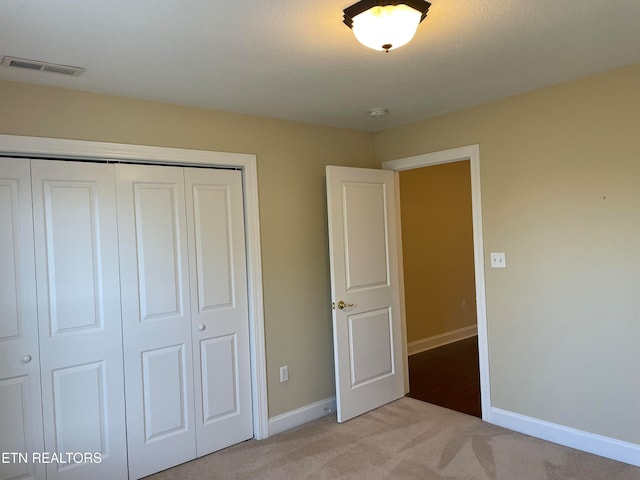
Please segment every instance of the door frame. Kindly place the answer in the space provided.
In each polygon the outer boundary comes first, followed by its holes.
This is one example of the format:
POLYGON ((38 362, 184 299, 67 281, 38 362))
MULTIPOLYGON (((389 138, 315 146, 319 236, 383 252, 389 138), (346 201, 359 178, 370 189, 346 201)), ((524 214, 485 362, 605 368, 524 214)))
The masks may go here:
POLYGON ((249 328, 251 359, 252 413, 253 419, 254 438, 258 440, 265 439, 269 436, 267 392, 263 292, 257 171, 257 155, 222 152, 87 141, 8 135, 0 135, 0 155, 15 157, 113 162, 125 161, 129 163, 139 163, 163 165, 234 168, 242 171, 247 263, 249 328))
MULTIPOLYGON (((472 211, 476 300, 478 339, 480 383, 482 419, 489 422, 491 405, 490 394, 490 383, 487 322, 486 311, 486 299, 482 223, 480 165, 479 144, 467 146, 413 156, 384 162, 381 168, 389 170, 400 171, 461 161, 470 160, 470 166, 472 211)), ((404 332, 403 338, 406 361, 407 355, 406 320, 404 302, 404 290, 401 239, 399 243, 399 269, 402 310, 402 320, 404 332)), ((397 207, 398 211, 400 207, 399 196, 399 175, 396 174, 397 207)), ((405 380, 408 387, 408 368, 405 363, 405 380)), ((400 222, 398 222, 399 240, 401 235, 400 222)))

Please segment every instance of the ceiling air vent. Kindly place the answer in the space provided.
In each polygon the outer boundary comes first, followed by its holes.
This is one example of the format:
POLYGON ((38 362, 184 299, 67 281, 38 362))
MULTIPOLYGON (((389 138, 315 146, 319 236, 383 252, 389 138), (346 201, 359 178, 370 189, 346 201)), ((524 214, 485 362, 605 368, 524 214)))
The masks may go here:
POLYGON ((49 72, 72 76, 78 76, 84 72, 84 68, 77 67, 57 64, 8 56, 4 56, 2 62, 2 66, 49 72))

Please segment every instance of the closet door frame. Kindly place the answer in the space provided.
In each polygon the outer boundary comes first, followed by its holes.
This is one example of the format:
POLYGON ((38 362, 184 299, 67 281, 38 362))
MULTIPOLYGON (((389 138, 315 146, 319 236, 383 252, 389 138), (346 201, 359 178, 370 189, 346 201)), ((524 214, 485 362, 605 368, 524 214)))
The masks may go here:
POLYGON ((260 440, 269 437, 263 297, 257 171, 256 155, 221 152, 98 142, 8 135, 0 135, 0 154, 13 157, 95 161, 139 163, 160 165, 191 166, 226 168, 234 168, 242 171, 247 263, 247 274, 249 309, 249 328, 251 359, 252 406, 254 438, 260 440))

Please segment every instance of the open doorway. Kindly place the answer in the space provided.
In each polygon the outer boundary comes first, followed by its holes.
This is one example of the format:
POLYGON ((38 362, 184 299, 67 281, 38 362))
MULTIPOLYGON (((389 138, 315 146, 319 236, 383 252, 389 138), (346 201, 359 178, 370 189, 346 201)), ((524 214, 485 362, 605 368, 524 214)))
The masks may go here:
POLYGON ((480 382, 478 355, 471 183, 469 159, 400 171, 399 182, 407 342, 408 346, 409 388, 408 396, 475 416, 481 417, 480 382))
POLYGON ((490 400, 482 228, 479 145, 463 147, 385 162, 383 168, 397 171, 398 200, 400 204, 402 249, 401 269, 407 268, 415 272, 401 275, 404 280, 405 333, 407 342, 407 363, 405 383, 408 395, 486 419, 490 416, 490 400), (426 193, 427 208, 418 204, 411 206, 412 199, 403 198, 403 179, 415 177, 418 194, 426 193), (431 253, 431 260, 420 261, 411 249, 431 253), (413 228, 402 207, 414 208, 413 228), (406 236, 411 236, 416 230, 418 234, 413 247, 408 246, 406 236), (420 390, 431 390, 431 398, 422 397, 420 390), (431 312, 420 312, 420 304, 431 307, 431 312), (451 184, 451 176, 459 176, 457 183, 451 184), (417 315, 417 323, 423 322, 415 329, 412 323, 417 315), (418 310, 411 302, 417 298, 418 310), (464 239, 464 246, 459 245, 459 239, 464 239), (426 181, 422 176, 434 177, 426 181))

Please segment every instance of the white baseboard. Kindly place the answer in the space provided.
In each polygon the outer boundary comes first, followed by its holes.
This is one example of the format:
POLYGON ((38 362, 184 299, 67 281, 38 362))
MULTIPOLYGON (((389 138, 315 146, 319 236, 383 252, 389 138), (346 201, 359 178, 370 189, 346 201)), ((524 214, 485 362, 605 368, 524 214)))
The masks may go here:
POLYGON ((285 431, 321 417, 336 412, 336 397, 331 397, 326 399, 313 403, 297 409, 274 417, 269 419, 269 435, 273 435, 285 431))
POLYGON ((412 355, 468 338, 478 335, 477 325, 473 325, 468 327, 464 327, 456 330, 411 342, 407 344, 408 355, 412 355))
POLYGON ((583 431, 503 410, 492 406, 490 412, 489 423, 503 427, 565 446, 615 460, 636 466, 640 466, 640 445, 635 444, 583 431))

